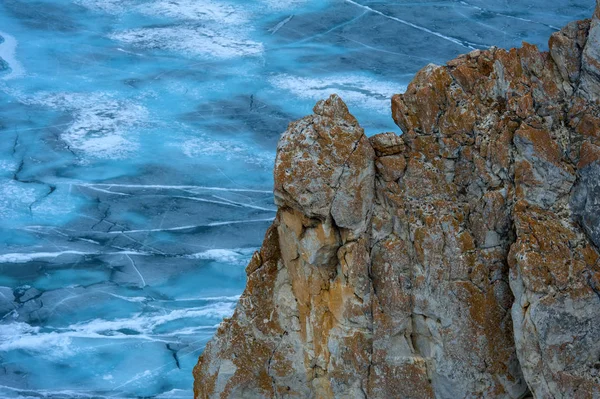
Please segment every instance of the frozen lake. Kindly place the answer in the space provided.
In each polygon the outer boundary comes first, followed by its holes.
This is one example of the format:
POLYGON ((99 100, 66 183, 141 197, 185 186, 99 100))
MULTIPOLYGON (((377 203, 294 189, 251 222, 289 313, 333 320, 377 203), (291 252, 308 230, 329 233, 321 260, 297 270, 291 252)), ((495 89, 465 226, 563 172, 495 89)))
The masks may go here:
POLYGON ((245 283, 245 266, 275 214, 272 198, 272 170, 277 139, 289 122, 311 112, 314 103, 334 92, 343 98, 369 134, 399 130, 392 122, 388 101, 394 93, 402 92, 415 72, 430 62, 441 64, 459 54, 494 45, 508 49, 526 41, 546 49, 548 36, 571 20, 591 17, 595 0, 471 0, 467 1, 267 0, 4 0, 0 1, 0 277, 0 398, 192 398, 192 367, 222 318, 231 314, 245 283))

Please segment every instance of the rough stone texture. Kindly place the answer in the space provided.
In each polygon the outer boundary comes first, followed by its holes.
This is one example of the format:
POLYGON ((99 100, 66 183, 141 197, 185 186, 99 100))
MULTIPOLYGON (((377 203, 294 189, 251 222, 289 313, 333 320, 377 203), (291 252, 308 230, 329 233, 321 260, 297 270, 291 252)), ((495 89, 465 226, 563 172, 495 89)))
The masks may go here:
POLYGON ((593 101, 598 101, 600 98, 600 8, 597 6, 590 24, 589 32, 583 53, 582 62, 582 78, 580 83, 582 94, 587 98, 593 101))
POLYGON ((494 48, 461 56, 442 66, 428 65, 417 74, 405 93, 392 98, 392 115, 405 134, 383 133, 368 139, 343 102, 335 95, 315 105, 314 114, 291 124, 279 142, 275 171, 275 196, 279 211, 262 247, 247 267, 248 285, 232 318, 224 321, 195 367, 195 395, 199 398, 519 398, 600 398, 600 103, 600 5, 591 21, 573 22, 550 38, 550 53, 541 53, 531 44, 508 51, 494 48))
POLYGON ((324 220, 332 216, 337 226, 359 234, 366 230, 368 215, 372 201, 374 170, 373 166, 374 152, 357 121, 348 111, 347 107, 338 96, 334 95, 327 100, 319 102, 314 108, 315 114, 290 124, 288 131, 279 141, 274 173, 275 177, 275 203, 281 207, 290 207, 299 211, 309 217, 324 220))

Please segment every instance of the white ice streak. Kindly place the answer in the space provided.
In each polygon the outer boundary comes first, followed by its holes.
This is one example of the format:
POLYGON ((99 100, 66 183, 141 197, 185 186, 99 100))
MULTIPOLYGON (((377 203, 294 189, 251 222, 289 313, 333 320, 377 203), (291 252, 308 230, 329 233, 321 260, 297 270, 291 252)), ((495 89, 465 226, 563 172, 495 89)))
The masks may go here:
POLYGON ((159 190, 194 190, 201 191, 205 190, 212 191, 235 192, 264 193, 272 194, 272 191, 266 190, 262 190, 239 188, 216 187, 191 185, 149 185, 135 184, 101 183, 80 183, 79 186, 90 187, 105 187, 109 190, 112 188, 121 188, 159 190))
POLYGON ((16 50, 18 43, 16 39, 12 36, 0 31, 0 36, 4 37, 4 42, 0 43, 0 56, 8 65, 10 69, 9 73, 1 77, 0 79, 5 80, 13 79, 21 77, 25 75, 25 70, 20 62, 16 59, 16 50))
POLYGON ((435 36, 447 41, 451 42, 463 47, 474 50, 477 45, 469 42, 452 37, 444 35, 438 32, 431 30, 427 28, 401 19, 384 13, 370 7, 351 0, 345 0, 346 2, 354 5, 360 8, 364 9, 388 19, 392 20, 419 30, 435 36))
POLYGON ((490 13, 502 17, 518 20, 523 22, 532 23, 543 25, 550 28, 558 31, 560 28, 553 25, 544 23, 545 22, 540 22, 521 17, 493 11, 468 3, 464 1, 460 1, 460 4, 464 5, 471 8, 475 9, 483 13, 490 13))
POLYGON ((244 220, 238 220, 228 221, 214 222, 207 224, 208 227, 219 226, 238 224, 250 223, 265 222, 269 222, 274 220, 274 216, 269 218, 252 219, 244 220))
POLYGON ((190 200, 195 201, 215 204, 228 206, 235 207, 243 207, 260 210, 272 212, 276 212, 276 210, 274 209, 257 206, 250 204, 244 203, 228 200, 222 197, 214 196, 213 197, 218 199, 222 199, 222 201, 209 200, 204 198, 184 196, 169 196, 169 198, 174 198, 190 200))
MULTIPOLYGON (((254 250, 242 249, 235 250, 225 249, 213 249, 185 256, 185 258, 207 260, 213 260, 222 263, 234 264, 244 266, 248 263, 250 257, 254 250)), ((213 299, 221 299, 225 297, 221 297, 217 298, 197 298, 206 300, 213 299)))
POLYGON ((128 302, 137 303, 142 303, 151 300, 151 298, 145 297, 130 297, 119 295, 113 293, 102 291, 98 291, 105 294, 128 302))
POLYGON ((236 295, 234 296, 228 296, 208 297, 186 298, 177 299, 176 302, 195 301, 231 301, 236 302, 240 299, 241 295, 236 295))
POLYGON ((270 79, 270 83, 277 88, 289 91, 296 96, 304 99, 317 100, 328 97, 331 93, 336 93, 342 97, 349 105, 382 113, 389 113, 389 107, 390 99, 394 94, 404 92, 407 87, 397 83, 378 80, 373 78, 357 75, 335 75, 327 77, 317 78, 296 76, 285 74, 280 74, 270 79))
MULTIPOLYGON (((105 396, 94 393, 90 393, 80 390, 71 390, 67 389, 61 390, 35 389, 24 389, 0 385, 0 393, 4 390, 13 393, 8 397, 16 399, 38 399, 42 398, 57 399, 55 398, 67 399, 71 398, 76 399, 131 399, 131 396, 115 396, 117 395, 105 396), (16 392, 19 396, 13 396, 16 392)), ((177 397, 167 397, 170 399, 180 399, 177 397)), ((185 399, 189 398, 189 394, 185 399)))
POLYGON ((166 338, 181 335, 192 335, 204 330, 216 328, 214 321, 230 316, 234 310, 236 302, 231 301, 213 303, 205 306, 171 310, 161 309, 161 313, 138 313, 129 318, 112 320, 96 319, 71 325, 65 328, 44 327, 44 331, 39 327, 33 327, 26 323, 18 322, 0 324, 0 352, 15 350, 26 350, 43 354, 53 357, 63 357, 73 355, 75 346, 72 342, 73 339, 129 339, 164 342, 166 338), (202 325, 201 323, 195 321, 195 328, 187 327, 167 333, 156 332, 157 328, 167 323, 180 320, 194 318, 207 318, 214 319, 212 323, 202 325), (131 330, 137 334, 130 334, 131 330))
POLYGON ((219 196, 213 195, 214 198, 218 199, 235 206, 244 207, 260 210, 272 212, 277 212, 277 210, 273 208, 267 208, 255 205, 248 203, 244 203, 236 201, 233 201, 219 196))
POLYGON ((291 21, 294 16, 292 15, 289 16, 269 30, 272 33, 270 34, 274 34, 279 30, 286 24, 291 21))
POLYGON ((132 230, 125 230, 119 231, 115 230, 106 232, 106 234, 125 234, 138 233, 159 232, 178 231, 187 230, 204 227, 213 227, 229 225, 242 224, 249 223, 270 222, 275 218, 260 218, 262 219, 257 219, 237 220, 229 221, 213 222, 205 224, 179 226, 167 228, 142 229, 132 230))
POLYGON ((162 393, 154 397, 157 399, 188 399, 192 393, 188 391, 181 389, 173 389, 173 390, 162 393))
POLYGON ((62 357, 72 355, 71 344, 71 340, 69 336, 65 336, 57 333, 40 333, 41 328, 28 325, 30 324, 19 322, 4 324, 0 324, 0 352, 19 349, 26 350, 33 350, 39 352, 45 357, 62 357))
POLYGON ((135 270, 140 278, 142 284, 141 286, 142 288, 146 286, 147 285, 145 280, 143 276, 136 265, 136 264, 133 260, 129 255, 125 255, 128 259, 129 260, 131 265, 135 270))
POLYGON ((5 263, 25 263, 41 259, 51 259, 66 255, 76 255, 80 256, 99 255, 124 255, 128 257, 132 255, 137 256, 150 256, 150 253, 131 251, 103 252, 87 252, 71 250, 64 250, 66 251, 48 252, 20 253, 9 253, 0 255, 0 264, 5 263))
POLYGON ((225 29, 221 30, 213 30, 207 27, 188 25, 186 26, 169 26, 132 29, 110 34, 108 38, 138 47, 147 49, 172 51, 192 57, 198 56, 211 59, 227 59, 245 56, 260 56, 264 50, 262 43, 244 38, 237 32, 229 32, 225 29))
POLYGON ((117 192, 112 191, 96 187, 90 186, 86 187, 94 191, 101 192, 113 195, 125 196, 129 196, 129 194, 117 192))

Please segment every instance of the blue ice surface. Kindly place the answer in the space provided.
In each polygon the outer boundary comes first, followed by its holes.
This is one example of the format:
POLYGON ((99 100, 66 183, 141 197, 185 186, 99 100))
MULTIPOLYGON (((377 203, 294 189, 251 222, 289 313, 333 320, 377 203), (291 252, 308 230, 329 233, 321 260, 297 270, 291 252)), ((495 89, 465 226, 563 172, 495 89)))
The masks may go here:
POLYGON ((525 40, 546 50, 549 35, 570 21, 591 16, 594 0, 349 1, 267 0, 3 0, 0 4, 0 276, 0 397, 14 398, 190 398, 193 364, 223 317, 231 315, 245 283, 244 267, 276 212, 272 197, 272 169, 277 139, 289 122, 310 112, 315 101, 339 93, 370 135, 383 131, 399 131, 390 117, 389 100, 394 93, 402 92, 415 72, 430 62, 439 64, 475 48, 515 47, 525 40))

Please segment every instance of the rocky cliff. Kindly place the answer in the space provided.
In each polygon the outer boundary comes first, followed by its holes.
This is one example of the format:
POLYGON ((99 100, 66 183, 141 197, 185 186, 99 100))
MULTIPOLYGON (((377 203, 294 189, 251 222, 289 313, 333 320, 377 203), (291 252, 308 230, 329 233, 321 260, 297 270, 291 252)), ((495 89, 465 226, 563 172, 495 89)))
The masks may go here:
POLYGON ((440 66, 430 65, 419 71, 405 93, 392 98, 393 118, 405 134, 384 133, 368 138, 340 98, 335 95, 315 105, 314 114, 291 124, 279 141, 275 170, 275 196, 279 211, 260 248, 247 267, 248 283, 233 316, 222 323, 194 369, 197 398, 467 398, 600 398, 600 53, 600 4, 591 20, 574 22, 550 37, 548 54, 527 43, 521 49, 474 51, 440 66))

